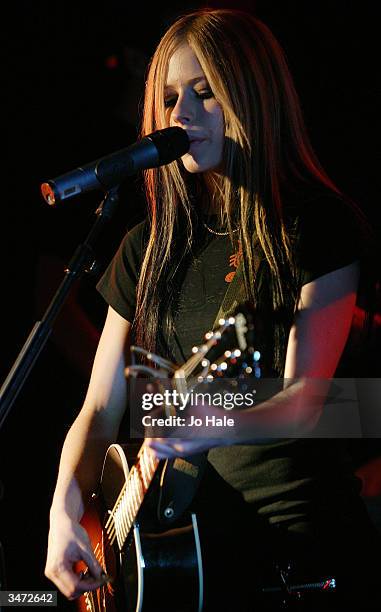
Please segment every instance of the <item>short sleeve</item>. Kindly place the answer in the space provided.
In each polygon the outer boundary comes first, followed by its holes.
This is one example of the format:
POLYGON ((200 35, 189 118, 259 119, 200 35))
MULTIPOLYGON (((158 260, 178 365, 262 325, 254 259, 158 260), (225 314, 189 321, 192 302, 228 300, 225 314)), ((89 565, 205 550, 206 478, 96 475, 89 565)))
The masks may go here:
POLYGON ((136 289, 138 282, 141 266, 144 254, 144 248, 147 223, 144 221, 130 230, 123 239, 114 257, 97 284, 97 289, 108 304, 125 319, 132 322, 135 316, 136 302, 136 289))
POLYGON ((361 258, 361 236, 360 219, 350 204, 333 195, 320 196, 307 203, 301 211, 298 220, 296 259, 299 270, 302 285, 310 282, 321 276, 350 264, 361 258))

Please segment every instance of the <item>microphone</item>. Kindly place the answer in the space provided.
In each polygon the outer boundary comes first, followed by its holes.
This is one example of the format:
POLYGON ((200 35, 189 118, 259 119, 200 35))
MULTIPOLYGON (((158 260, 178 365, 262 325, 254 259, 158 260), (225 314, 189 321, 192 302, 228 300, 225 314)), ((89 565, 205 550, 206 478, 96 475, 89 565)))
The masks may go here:
POLYGON ((170 163, 183 155, 189 150, 190 142, 187 134, 184 129, 177 127, 169 127, 152 133, 144 137, 139 141, 126 148, 117 151, 87 164, 46 182, 41 185, 42 196, 49 205, 53 205, 82 193, 98 189, 108 190, 120 184, 126 177, 134 174, 139 170, 157 167, 170 163))

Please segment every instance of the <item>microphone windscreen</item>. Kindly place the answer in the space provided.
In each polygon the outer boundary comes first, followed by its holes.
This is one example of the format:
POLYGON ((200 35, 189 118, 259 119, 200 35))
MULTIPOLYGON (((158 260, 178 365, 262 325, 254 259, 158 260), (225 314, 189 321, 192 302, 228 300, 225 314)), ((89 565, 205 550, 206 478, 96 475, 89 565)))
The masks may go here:
POLYGON ((177 127, 172 127, 161 130, 159 130, 147 136, 147 138, 151 139, 158 151, 159 155, 159 165, 170 163, 188 152, 190 145, 189 137, 184 129, 177 127))

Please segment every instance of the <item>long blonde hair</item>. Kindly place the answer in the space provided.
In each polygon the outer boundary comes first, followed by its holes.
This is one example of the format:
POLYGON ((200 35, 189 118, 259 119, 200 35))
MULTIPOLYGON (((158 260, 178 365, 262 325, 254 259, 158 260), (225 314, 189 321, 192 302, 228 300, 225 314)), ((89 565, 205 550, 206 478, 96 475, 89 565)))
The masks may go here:
MULTIPOLYGON (((214 197, 218 199, 227 227, 231 230, 234 224, 239 224, 243 256, 244 278, 248 297, 254 304, 257 300, 254 267, 254 236, 269 266, 272 282, 273 309, 286 309, 292 316, 300 292, 292 246, 292 234, 282 200, 282 186, 292 181, 314 182, 332 191, 338 190, 322 169, 312 149, 303 120, 299 102, 283 51, 267 26, 250 14, 233 9, 201 9, 179 17, 161 39, 150 63, 146 85, 141 135, 169 126, 164 101, 164 89, 170 57, 180 45, 187 43, 191 46, 204 72, 215 97, 222 109, 225 123, 224 173, 214 177, 214 197)), ((145 171, 145 186, 149 208, 150 234, 138 284, 135 324, 136 340, 150 350, 155 350, 159 332, 171 333, 173 327, 172 298, 178 269, 193 240, 193 207, 191 194, 195 184, 205 189, 203 176, 186 176, 181 160, 170 164, 145 171), (181 228, 182 244, 177 239, 181 228)), ((281 366, 287 324, 275 329, 275 361, 281 366)))

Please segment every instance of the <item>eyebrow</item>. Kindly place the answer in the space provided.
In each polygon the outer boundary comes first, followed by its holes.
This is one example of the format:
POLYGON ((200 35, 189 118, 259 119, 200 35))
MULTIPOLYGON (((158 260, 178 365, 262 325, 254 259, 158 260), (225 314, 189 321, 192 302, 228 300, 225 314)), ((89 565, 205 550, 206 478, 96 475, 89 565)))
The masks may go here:
MULTIPOLYGON (((207 80, 205 75, 200 75, 188 80, 188 81, 185 82, 186 85, 193 85, 203 80, 207 81, 207 80)), ((171 84, 167 83, 164 87, 164 91, 166 91, 175 87, 175 84, 171 84)))

